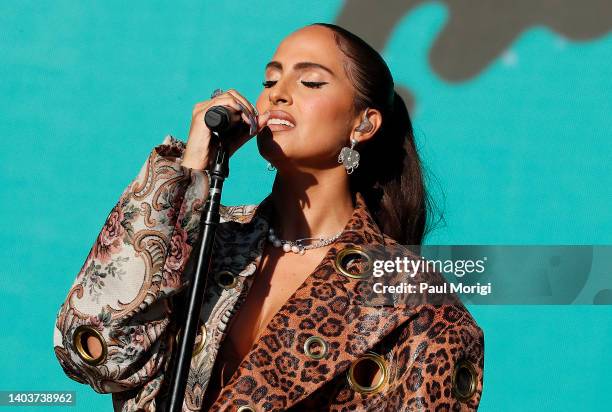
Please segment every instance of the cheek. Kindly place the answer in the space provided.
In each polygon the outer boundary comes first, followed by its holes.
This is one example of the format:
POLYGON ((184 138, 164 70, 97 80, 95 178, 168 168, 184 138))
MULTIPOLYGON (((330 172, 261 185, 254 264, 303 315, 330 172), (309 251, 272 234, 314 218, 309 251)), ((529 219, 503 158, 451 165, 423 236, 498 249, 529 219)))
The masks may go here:
POLYGON ((343 111, 342 105, 339 105, 337 100, 332 97, 326 96, 321 96, 317 97, 312 97, 304 101, 302 108, 303 115, 310 120, 313 119, 332 119, 337 121, 339 116, 343 111))
POLYGON ((267 93, 264 89, 260 94, 257 99, 255 106, 257 110, 260 114, 264 112, 264 104, 267 100, 267 93))
POLYGON ((323 138, 330 143, 343 141, 347 134, 350 120, 348 114, 350 110, 350 106, 340 100, 342 99, 327 96, 322 96, 318 97, 313 97, 303 102, 301 113, 303 120, 307 127, 309 135, 323 138))

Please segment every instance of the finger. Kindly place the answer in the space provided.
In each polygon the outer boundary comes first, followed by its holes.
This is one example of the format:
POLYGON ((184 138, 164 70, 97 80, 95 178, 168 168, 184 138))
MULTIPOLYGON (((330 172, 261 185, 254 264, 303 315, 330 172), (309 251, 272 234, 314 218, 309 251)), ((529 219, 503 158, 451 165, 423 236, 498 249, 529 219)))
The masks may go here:
POLYGON ((192 111, 192 115, 196 115, 200 113, 201 112, 203 108, 205 108, 208 103, 208 101, 204 102, 198 102, 195 104, 194 105, 192 111))
POLYGON ((268 110, 258 117, 258 123, 257 132, 260 132, 265 126, 266 128, 266 124, 270 116, 270 112, 268 110))
POLYGON ((231 89, 227 92, 233 96, 243 104, 254 114, 255 114, 255 109, 253 105, 248 101, 248 99, 236 90, 235 89, 231 89))
POLYGON ((248 108, 244 106, 240 99, 230 92, 227 92, 214 98, 212 104, 215 105, 220 104, 227 105, 233 108, 241 113, 241 117, 246 124, 249 125, 249 135, 253 135, 257 129, 257 120, 253 113, 248 108))
POLYGON ((247 117, 243 117, 245 123, 249 124, 250 128, 253 129, 256 127, 256 120, 253 116, 248 109, 246 109, 242 103, 236 98, 232 94, 227 93, 219 96, 212 101, 211 106, 218 105, 222 105, 229 106, 233 108, 238 112, 245 115, 247 117))
POLYGON ((234 89, 230 89, 227 93, 228 93, 234 97, 241 103, 245 106, 245 109, 254 117, 256 117, 256 112, 254 107, 247 99, 234 89))
POLYGON ((231 89, 226 92, 234 97, 237 101, 242 107, 242 111, 248 116, 248 120, 244 120, 249 125, 249 135, 253 135, 256 133, 258 128, 257 119, 258 114, 255 108, 247 99, 234 89, 231 89))
POLYGON ((257 121, 256 116, 239 101, 237 99, 237 103, 240 105, 242 113, 246 116, 245 119, 244 117, 245 121, 249 126, 249 135, 253 135, 256 132, 257 128, 257 121))
POLYGON ((231 107, 237 111, 242 112, 242 108, 240 104, 236 100, 234 97, 230 96, 225 96, 221 95, 213 99, 209 107, 216 106, 218 105, 231 107))

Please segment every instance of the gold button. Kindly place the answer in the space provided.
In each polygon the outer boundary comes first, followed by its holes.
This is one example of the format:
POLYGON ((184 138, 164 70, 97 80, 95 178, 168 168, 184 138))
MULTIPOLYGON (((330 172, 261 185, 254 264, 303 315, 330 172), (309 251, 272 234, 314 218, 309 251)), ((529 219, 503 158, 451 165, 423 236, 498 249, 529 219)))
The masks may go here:
POLYGON ((237 410, 237 412, 256 412, 256 410, 253 406, 249 405, 241 405, 237 410))
MULTIPOLYGON (((194 357, 198 355, 203 349, 206 342, 207 337, 206 333, 207 333, 206 327, 203 323, 200 327, 200 333, 197 335, 202 337, 201 338, 199 342, 197 342, 198 337, 196 337, 196 343, 194 344, 194 348, 192 353, 192 357, 194 357)), ((176 339, 177 345, 180 341, 181 329, 178 330, 175 341, 176 339)))
POLYGON ((228 290, 234 288, 237 284, 237 277, 231 272, 227 270, 223 270, 215 274, 215 279, 217 284, 224 289, 228 290))
POLYGON ((349 385, 357 392, 367 394, 379 392, 388 381, 388 372, 385 359, 380 355, 373 352, 368 352, 355 360, 347 372, 347 378, 349 385), (359 368, 366 366, 365 362, 371 363, 371 362, 375 363, 380 372, 380 376, 377 382, 370 386, 359 382, 357 377, 359 368))
POLYGON ((372 265, 372 259, 367 253, 360 248, 354 247, 350 247, 342 250, 338 253, 334 262, 336 270, 345 276, 356 279, 361 279, 366 277, 369 275, 372 265), (366 265, 365 269, 361 272, 356 274, 349 272, 348 268, 350 264, 355 262, 358 259, 365 259, 366 265))
POLYGON ((316 360, 324 358, 327 353, 328 349, 328 345, 321 337, 315 336, 311 336, 305 341, 304 346, 304 353, 309 357, 316 360), (313 351, 313 347, 317 347, 315 346, 320 346, 319 351, 313 351))
POLYGON ((73 345, 76 349, 77 353, 81 359, 87 363, 94 366, 101 364, 106 360, 107 352, 107 344, 101 333, 96 329, 88 325, 82 325, 77 327, 73 335, 73 345), (93 357, 87 348, 87 338, 94 336, 101 342, 102 348, 102 354, 98 357, 93 357))
POLYGON ((452 385, 453 391, 458 400, 467 400, 473 396, 477 389, 477 382, 478 376, 476 369, 472 363, 465 360, 459 360, 457 363, 453 372, 452 379, 452 385))

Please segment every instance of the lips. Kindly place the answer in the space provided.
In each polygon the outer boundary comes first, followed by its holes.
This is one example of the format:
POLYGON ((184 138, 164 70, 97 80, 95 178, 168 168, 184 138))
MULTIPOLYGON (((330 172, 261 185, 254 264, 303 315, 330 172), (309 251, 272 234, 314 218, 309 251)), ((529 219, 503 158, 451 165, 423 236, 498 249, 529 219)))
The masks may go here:
POLYGON ((290 130, 294 128, 296 124, 295 119, 288 113, 284 111, 280 110, 272 110, 267 121, 266 125, 273 131, 279 131, 290 130))

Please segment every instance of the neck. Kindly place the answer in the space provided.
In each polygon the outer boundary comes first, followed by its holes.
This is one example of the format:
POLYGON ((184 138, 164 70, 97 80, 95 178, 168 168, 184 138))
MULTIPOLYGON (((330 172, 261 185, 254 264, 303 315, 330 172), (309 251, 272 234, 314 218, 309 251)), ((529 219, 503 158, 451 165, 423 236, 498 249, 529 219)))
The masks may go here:
POLYGON ((323 176, 317 174, 316 179, 310 174, 308 179, 299 179, 303 182, 296 182, 295 176, 290 179, 286 179, 278 172, 275 179, 271 195, 272 204, 274 209, 272 226, 279 238, 289 240, 312 237, 331 237, 344 229, 354 210, 354 204, 348 185, 348 179, 334 171, 330 171, 323 176), (305 180, 311 182, 306 185, 305 180), (314 180, 318 184, 311 184, 314 180))

